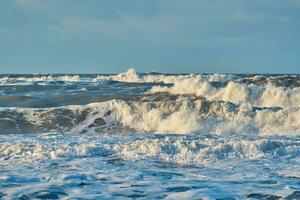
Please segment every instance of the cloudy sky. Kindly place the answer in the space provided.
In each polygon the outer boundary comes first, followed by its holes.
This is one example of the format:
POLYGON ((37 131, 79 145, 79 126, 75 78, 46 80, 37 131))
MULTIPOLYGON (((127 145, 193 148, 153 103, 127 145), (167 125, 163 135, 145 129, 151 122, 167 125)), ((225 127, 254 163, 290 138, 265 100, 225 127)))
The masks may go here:
POLYGON ((129 0, 1 0, 0 5, 0 73, 114 73, 123 71, 132 66, 142 72, 156 71, 163 72, 203 72, 210 73, 215 72, 238 73, 300 73, 300 0, 294 0, 129 0))

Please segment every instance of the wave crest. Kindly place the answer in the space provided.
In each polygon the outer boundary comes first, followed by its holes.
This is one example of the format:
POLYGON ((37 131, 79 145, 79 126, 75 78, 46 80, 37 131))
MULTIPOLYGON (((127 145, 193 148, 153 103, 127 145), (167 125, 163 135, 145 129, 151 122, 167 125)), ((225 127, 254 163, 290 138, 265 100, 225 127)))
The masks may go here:
POLYGON ((267 135, 278 134, 287 135, 300 133, 300 108, 294 108, 285 109, 276 107, 268 108, 253 107, 249 104, 234 104, 229 102, 219 101, 210 101, 196 97, 190 97, 174 96, 173 99, 159 101, 132 101, 114 100, 80 106, 69 106, 53 108, 8 108, 0 111, 0 125, 1 133, 36 133, 56 131, 79 133, 94 132, 123 132, 187 134, 192 133, 241 134, 246 133, 267 135))

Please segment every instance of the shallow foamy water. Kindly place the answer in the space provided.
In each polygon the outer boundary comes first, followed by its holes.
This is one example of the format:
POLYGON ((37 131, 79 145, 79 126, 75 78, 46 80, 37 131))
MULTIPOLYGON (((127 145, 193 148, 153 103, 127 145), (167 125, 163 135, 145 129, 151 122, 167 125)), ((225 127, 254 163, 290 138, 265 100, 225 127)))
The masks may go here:
POLYGON ((300 138, 296 137, 255 137, 243 136, 225 137, 214 135, 193 135, 183 136, 179 135, 143 134, 107 134, 99 135, 92 134, 84 135, 62 134, 26 135, 20 134, 16 135, 1 135, 0 152, 0 191, 3 199, 29 199, 34 198, 39 199, 56 198, 69 199, 90 199, 101 198, 126 199, 139 198, 194 199, 205 198, 212 199, 221 198, 226 199, 263 198, 267 197, 275 199, 299 194, 295 191, 300 191, 300 158, 300 138))

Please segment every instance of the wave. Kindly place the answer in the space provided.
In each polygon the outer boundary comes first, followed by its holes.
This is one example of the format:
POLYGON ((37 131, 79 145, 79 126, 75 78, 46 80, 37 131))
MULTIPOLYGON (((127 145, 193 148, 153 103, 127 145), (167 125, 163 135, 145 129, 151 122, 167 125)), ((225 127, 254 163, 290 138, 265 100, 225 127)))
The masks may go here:
POLYGON ((170 87, 162 86, 155 86, 147 92, 151 94, 159 93, 182 94, 186 94, 200 96, 212 101, 226 101, 238 104, 247 103, 253 106, 264 107, 300 107, 300 88, 290 88, 278 87, 270 85, 261 86, 253 85, 245 85, 238 83, 230 81, 225 87, 217 88, 212 86, 209 82, 205 82, 194 79, 186 79, 174 83, 174 85, 170 87))
POLYGON ((67 132, 76 133, 93 133, 118 132, 143 133, 188 134, 193 133, 240 134, 279 135, 300 134, 300 108, 281 108, 275 107, 269 108, 253 107, 248 104, 234 104, 229 102, 219 101, 210 101, 198 97, 168 96, 163 99, 147 99, 136 101, 112 100, 84 105, 47 108, 2 108, 0 112, 0 129, 2 134, 19 133, 67 132))
MULTIPOLYGON (((155 83, 154 87, 148 90, 147 94, 165 93, 178 95, 194 95, 205 98, 211 101, 227 101, 237 104, 248 103, 252 106, 263 107, 300 107, 300 75, 243 75, 221 74, 170 74, 148 73, 144 74, 138 73, 134 69, 130 69, 126 72, 114 75, 26 75, 2 76, 0 79, 0 85, 4 86, 15 85, 35 85, 48 86, 46 89, 54 90, 58 88, 51 86, 77 84, 76 89, 81 88, 85 88, 86 85, 79 84, 86 84, 98 87, 112 83, 116 81, 126 83, 155 83)), ((28 88, 34 90, 39 87, 28 88)), ((7 91, 13 90, 10 87, 7 91)), ((25 90, 23 87, 18 90, 25 90)))
POLYGON ((35 159, 56 159, 65 158, 102 156, 121 159, 132 160, 150 159, 162 162, 167 162, 185 164, 206 164, 211 162, 229 160, 251 160, 267 158, 292 157, 297 157, 300 152, 300 141, 281 138, 274 139, 270 138, 260 138, 238 137, 225 138, 211 135, 206 135, 198 136, 194 135, 181 137, 164 135, 134 136, 123 137, 110 135, 75 135, 44 135, 40 137, 28 135, 0 136, 1 140, 0 145, 0 160, 10 160, 17 159, 33 161, 35 159))
POLYGON ((216 161, 229 160, 242 160, 270 158, 283 157, 289 155, 290 157, 299 155, 300 151, 300 145, 299 141, 263 139, 235 138, 226 139, 222 138, 208 136, 204 136, 199 138, 195 137, 191 139, 187 137, 179 139, 175 137, 152 138, 148 138, 127 142, 124 144, 116 145, 112 147, 113 150, 126 159, 139 159, 143 158, 146 159, 153 158, 161 161, 184 164, 203 164, 216 161))
MULTIPOLYGON (((127 72, 114 75, 31 75, 23 76, 15 75, 10 77, 15 83, 24 82, 33 83, 41 81, 59 81, 85 83, 104 83, 91 87, 80 86, 62 87, 43 86, 35 87, 5 86, 3 91, 10 95, 2 96, 2 107, 0 113, 0 133, 29 133, 62 132, 82 133, 89 132, 122 132, 187 134, 195 133, 236 134, 287 135, 300 134, 300 89, 297 85, 300 79, 298 75, 241 75, 219 74, 161 74, 155 73, 141 74, 130 68, 127 72), (41 108, 19 108, 27 105, 41 108), (52 98, 48 96, 57 92, 61 92, 52 98), (40 91, 41 94, 35 95, 33 90, 40 91), (20 107, 8 107, 11 105, 17 105, 20 107)), ((1 82, 8 77, 2 75, 1 82)))
POLYGON ((43 85, 43 83, 63 82, 76 82, 89 81, 89 79, 86 79, 82 78, 78 75, 73 75, 75 76, 69 75, 56 76, 52 75, 23 75, 16 75, 14 76, 7 76, 0 78, 0 85, 31 85, 36 83, 39 82, 39 84, 43 85))
POLYGON ((151 73, 145 74, 137 73, 135 69, 131 68, 126 71, 126 72, 115 75, 107 76, 99 76, 95 79, 93 80, 111 80, 125 82, 147 83, 164 83, 166 84, 171 83, 175 83, 175 82, 193 78, 200 79, 204 79, 210 82, 224 82, 232 79, 237 77, 238 76, 227 74, 206 74, 208 75, 202 74, 169 74, 151 73))
POLYGON ((236 81, 245 84, 265 85, 270 84, 277 86, 290 87, 300 87, 300 76, 291 74, 292 75, 276 74, 278 75, 267 74, 263 75, 249 74, 250 75, 242 74, 219 74, 221 73, 213 74, 165 74, 153 72, 147 73, 139 73, 133 68, 129 68, 126 72, 118 74, 79 74, 75 75, 65 74, 50 74, 46 75, 40 74, 35 74, 17 75, 12 74, 4 75, 0 75, 0 85, 8 85, 13 84, 18 85, 26 84, 24 85, 33 84, 39 82, 49 83, 50 82, 95 82, 109 80, 109 81, 130 82, 140 83, 144 82, 149 83, 174 83, 185 80, 190 79, 201 81, 214 82, 223 82, 236 81))
POLYGON ((112 75, 95 75, 97 74, 89 75, 6 75, 8 76, 2 75, 0 78, 0 85, 25 85, 40 84, 38 85, 64 84, 72 83, 87 82, 94 83, 92 82, 113 81, 124 82, 147 83, 173 83, 187 78, 194 77, 200 77, 206 79, 210 81, 224 81, 232 79, 234 75, 219 74, 205 75, 199 75, 201 74, 196 75, 192 74, 186 75, 175 74, 171 75, 172 74, 147 73, 137 73, 134 68, 129 68, 126 72, 118 74, 112 75))

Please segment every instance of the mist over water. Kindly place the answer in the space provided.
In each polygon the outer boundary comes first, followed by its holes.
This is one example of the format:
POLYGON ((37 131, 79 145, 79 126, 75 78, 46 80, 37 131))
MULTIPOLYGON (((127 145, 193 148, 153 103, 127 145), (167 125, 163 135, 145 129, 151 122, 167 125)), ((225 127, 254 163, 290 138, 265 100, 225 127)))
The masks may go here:
POLYGON ((281 199, 300 199, 300 75, 279 75, 197 74, 180 74, 138 73, 133 69, 129 69, 126 73, 107 75, 95 74, 85 75, 0 75, 0 199, 59 199, 93 199, 97 198, 116 199, 148 198, 165 199, 281 199))

